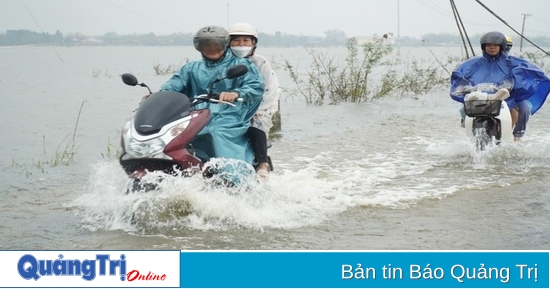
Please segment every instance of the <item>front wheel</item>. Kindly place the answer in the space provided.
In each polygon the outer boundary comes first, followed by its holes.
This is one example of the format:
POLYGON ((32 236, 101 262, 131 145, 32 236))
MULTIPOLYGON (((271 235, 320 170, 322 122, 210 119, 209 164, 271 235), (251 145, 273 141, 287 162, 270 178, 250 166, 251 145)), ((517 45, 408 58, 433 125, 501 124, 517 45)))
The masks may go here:
POLYGON ((150 192, 156 190, 160 181, 160 179, 156 182, 152 182, 143 180, 138 178, 130 178, 128 181, 126 188, 126 194, 141 192, 150 192))
POLYGON ((477 127, 479 128, 475 128, 473 132, 476 144, 476 148, 481 151, 485 150, 488 145, 491 144, 492 140, 485 127, 477 127))
POLYGON ((500 122, 498 119, 487 117, 482 118, 478 118, 474 119, 472 130, 473 135, 476 143, 477 150, 485 150, 488 145, 495 145, 500 143, 501 137, 500 122))

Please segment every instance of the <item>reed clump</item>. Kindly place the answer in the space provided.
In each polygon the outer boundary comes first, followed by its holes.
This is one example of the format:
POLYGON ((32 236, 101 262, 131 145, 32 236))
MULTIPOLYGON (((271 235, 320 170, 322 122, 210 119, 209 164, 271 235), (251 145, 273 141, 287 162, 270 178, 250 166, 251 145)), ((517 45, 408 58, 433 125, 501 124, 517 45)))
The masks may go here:
POLYGON ((311 58, 311 66, 304 72, 300 73, 289 61, 285 59, 285 67, 295 87, 290 93, 304 98, 307 104, 321 105, 328 101, 329 104, 336 104, 342 102, 363 102, 384 97, 388 95, 396 95, 400 96, 424 94, 432 90, 449 85, 450 72, 458 63, 458 58, 449 57, 445 63, 438 61, 435 65, 414 59, 406 62, 396 58, 392 58, 393 47, 383 42, 380 37, 374 36, 372 40, 359 45, 355 38, 349 38, 346 45, 347 55, 343 62, 335 56, 329 56, 328 52, 323 52, 309 48, 305 48, 311 58))
POLYGON ((34 168, 39 170, 41 172, 45 174, 47 167, 55 167, 61 165, 69 165, 74 161, 79 145, 77 145, 76 136, 77 131, 84 104, 89 104, 85 99, 81 104, 77 117, 72 135, 69 134, 59 143, 53 156, 48 156, 46 149, 46 136, 42 135, 43 156, 37 160, 32 160, 30 165, 22 163, 16 159, 12 159, 12 163, 11 166, 21 169, 21 173, 27 178, 31 176, 34 168), (64 150, 62 148, 64 144, 64 150))

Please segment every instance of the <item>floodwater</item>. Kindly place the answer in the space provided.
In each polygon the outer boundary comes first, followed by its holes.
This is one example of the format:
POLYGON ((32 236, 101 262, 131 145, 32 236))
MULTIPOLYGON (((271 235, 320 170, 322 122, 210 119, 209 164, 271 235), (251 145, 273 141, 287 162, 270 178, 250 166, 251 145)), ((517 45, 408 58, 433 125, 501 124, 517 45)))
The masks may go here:
MULTIPOLYGON (((0 198, 0 249, 36 250, 45 249, 69 250, 144 249, 246 249, 365 250, 550 249, 550 144, 549 107, 544 107, 530 120, 525 140, 478 153, 459 125, 458 105, 449 98, 445 89, 414 97, 394 95, 368 103, 309 106, 301 99, 288 93, 294 87, 283 65, 285 60, 303 69, 307 69, 308 53, 302 48, 260 48, 259 52, 272 60, 285 91, 282 102, 282 130, 270 150, 275 169, 267 183, 252 183, 248 191, 235 194, 224 189, 210 187, 200 178, 170 178, 163 181, 160 193, 125 195, 126 176, 116 160, 120 130, 147 90, 125 86, 118 75, 129 71, 156 91, 169 76, 156 76, 152 66, 184 63, 186 58, 197 59, 198 53, 191 47, 0 47, 0 85, 2 105, 0 155, 1 183, 0 198), (140 210, 140 221, 132 224, 130 216, 140 210), (188 204, 192 214, 180 213, 188 204)), ((458 48, 429 51, 423 48, 401 48, 404 58, 427 58, 458 52, 458 48)), ((345 48, 332 48, 337 55, 345 56, 345 48)))

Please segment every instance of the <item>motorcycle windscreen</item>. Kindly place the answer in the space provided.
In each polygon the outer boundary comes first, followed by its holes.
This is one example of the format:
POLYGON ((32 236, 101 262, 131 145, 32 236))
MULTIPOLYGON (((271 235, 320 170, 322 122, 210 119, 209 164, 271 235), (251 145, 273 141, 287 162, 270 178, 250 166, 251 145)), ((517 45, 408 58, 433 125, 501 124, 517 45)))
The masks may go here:
POLYGON ((182 93, 166 91, 160 91, 152 94, 144 100, 138 108, 137 112, 134 119, 134 123, 136 131, 143 135, 147 135, 157 133, 165 125, 189 115, 191 105, 188 97, 182 93))

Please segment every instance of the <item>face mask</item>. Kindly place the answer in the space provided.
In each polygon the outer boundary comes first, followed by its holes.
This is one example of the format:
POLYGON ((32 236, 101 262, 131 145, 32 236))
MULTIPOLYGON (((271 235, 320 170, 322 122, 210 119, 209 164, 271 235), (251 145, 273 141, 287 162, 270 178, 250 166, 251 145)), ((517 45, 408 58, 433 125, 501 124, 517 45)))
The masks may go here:
POLYGON ((238 57, 243 58, 245 57, 252 51, 253 47, 243 46, 233 46, 235 47, 231 47, 231 49, 234 55, 238 57))

